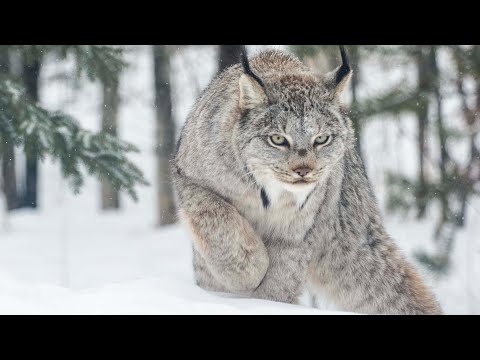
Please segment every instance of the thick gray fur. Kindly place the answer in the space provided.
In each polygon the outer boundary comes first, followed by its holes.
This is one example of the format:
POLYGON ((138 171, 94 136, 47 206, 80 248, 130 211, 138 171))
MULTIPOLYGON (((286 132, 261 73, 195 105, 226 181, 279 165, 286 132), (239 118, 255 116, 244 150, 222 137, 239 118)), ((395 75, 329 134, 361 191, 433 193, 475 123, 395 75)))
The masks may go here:
POLYGON ((295 304, 304 290, 325 297, 345 311, 373 314, 440 314, 441 310, 433 294, 403 255, 387 233, 361 159, 355 150, 352 124, 339 98, 352 72, 340 67, 325 75, 317 75, 293 56, 277 50, 268 50, 250 58, 250 69, 263 81, 262 85, 244 71, 240 64, 231 67, 214 79, 195 104, 181 133, 173 168, 174 178, 180 201, 180 216, 192 233, 196 284, 207 290, 233 293, 295 304), (273 133, 285 136, 290 146, 276 146, 268 139, 273 133), (325 146, 314 146, 314 138, 320 135, 330 135, 332 140, 325 146), (307 167, 312 171, 301 180, 294 170, 307 167))

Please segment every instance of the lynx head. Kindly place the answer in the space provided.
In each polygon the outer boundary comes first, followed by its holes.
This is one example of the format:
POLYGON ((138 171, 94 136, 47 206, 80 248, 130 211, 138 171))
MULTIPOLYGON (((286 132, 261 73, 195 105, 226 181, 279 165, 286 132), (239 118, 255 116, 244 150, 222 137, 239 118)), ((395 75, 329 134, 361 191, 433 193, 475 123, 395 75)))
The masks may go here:
POLYGON ((353 133, 350 121, 346 116, 339 99, 352 74, 345 49, 341 47, 342 64, 332 72, 319 76, 310 71, 295 58, 279 51, 272 51, 261 54, 252 59, 253 71, 246 56, 242 58, 243 72, 239 80, 239 106, 242 116, 237 126, 234 137, 240 157, 257 182, 267 187, 275 184, 291 192, 313 189, 315 185, 342 157, 347 148, 353 146, 353 133))

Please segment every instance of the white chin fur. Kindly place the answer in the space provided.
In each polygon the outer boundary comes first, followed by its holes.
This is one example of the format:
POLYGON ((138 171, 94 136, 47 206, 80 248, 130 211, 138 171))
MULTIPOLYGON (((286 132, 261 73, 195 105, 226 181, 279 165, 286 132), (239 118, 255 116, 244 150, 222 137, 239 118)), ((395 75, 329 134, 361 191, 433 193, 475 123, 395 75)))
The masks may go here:
POLYGON ((280 199, 286 195, 289 195, 294 197, 298 206, 301 206, 305 201, 307 197, 315 187, 315 183, 305 184, 291 184, 283 182, 273 177, 268 177, 265 181, 265 189, 273 204, 278 203, 280 199))
POLYGON ((315 183, 301 184, 303 183, 297 184, 292 184, 281 182, 282 186, 288 191, 294 193, 301 193, 305 192, 309 193, 315 187, 315 183))

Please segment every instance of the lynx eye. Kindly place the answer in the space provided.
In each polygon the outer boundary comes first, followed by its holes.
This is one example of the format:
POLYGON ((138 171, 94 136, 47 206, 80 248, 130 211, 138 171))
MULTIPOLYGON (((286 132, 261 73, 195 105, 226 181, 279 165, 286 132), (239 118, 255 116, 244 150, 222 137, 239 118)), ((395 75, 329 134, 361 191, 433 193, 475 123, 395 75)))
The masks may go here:
POLYGON ((323 136, 318 136, 315 140, 315 145, 326 145, 330 142, 331 138, 332 137, 325 135, 321 135, 323 136))
POLYGON ((289 144, 287 140, 284 136, 276 134, 270 136, 270 140, 274 145, 281 146, 288 146, 289 144))

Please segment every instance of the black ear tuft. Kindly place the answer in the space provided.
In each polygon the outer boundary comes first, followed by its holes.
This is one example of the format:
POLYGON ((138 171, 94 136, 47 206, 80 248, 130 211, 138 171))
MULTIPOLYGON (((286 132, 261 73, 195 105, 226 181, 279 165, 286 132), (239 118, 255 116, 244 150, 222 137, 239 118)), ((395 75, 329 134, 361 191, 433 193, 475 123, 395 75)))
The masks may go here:
POLYGON ((349 61, 347 53, 345 47, 341 45, 339 46, 341 55, 342 63, 336 74, 335 81, 336 84, 340 84, 345 77, 350 74, 352 70, 349 61))
POLYGON ((251 70, 249 62, 247 53, 246 48, 244 45, 241 54, 241 60, 243 67, 245 73, 250 76, 254 79, 263 87, 264 87, 264 83, 261 78, 257 75, 251 70))
POLYGON ((350 64, 346 50, 344 46, 340 46, 340 51, 342 63, 334 70, 326 74, 324 77, 325 84, 328 90, 334 97, 339 98, 349 82, 353 73, 350 64))

